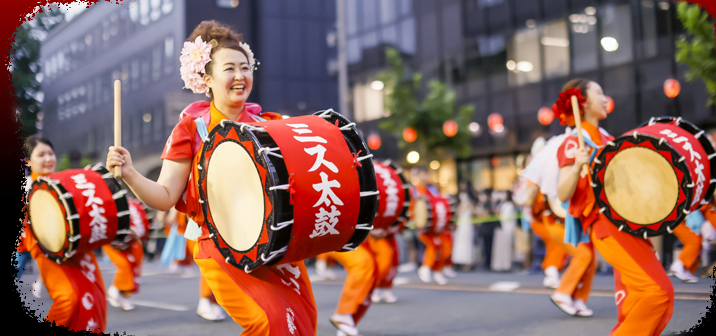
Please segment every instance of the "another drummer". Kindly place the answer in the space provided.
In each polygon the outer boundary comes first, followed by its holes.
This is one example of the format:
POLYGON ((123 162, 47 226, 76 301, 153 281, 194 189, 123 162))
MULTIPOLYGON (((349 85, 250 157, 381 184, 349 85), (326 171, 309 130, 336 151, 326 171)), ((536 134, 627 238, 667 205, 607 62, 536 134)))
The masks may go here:
MULTIPOLYGON (((443 233, 431 234, 424 232, 419 232, 418 238, 425 246, 422 264, 418 271, 419 278, 424 282, 430 283, 433 278, 438 285, 444 285, 448 282, 443 273, 443 269, 451 257, 452 249, 452 242, 449 235, 443 233)), ((413 198, 429 196, 439 196, 439 192, 435 186, 429 182, 429 175, 426 169, 418 167, 419 184, 415 185, 413 198)))
MULTIPOLYGON (((61 266, 45 256, 38 245, 27 224, 28 210, 24 230, 24 244, 36 262, 43 282, 53 303, 47 313, 46 321, 77 331, 84 330, 101 333, 105 331, 107 306, 104 283, 94 253, 90 252, 76 255, 61 266)), ((56 158, 52 144, 49 140, 35 136, 31 136, 26 139, 23 149, 25 153, 27 166, 31 169, 31 177, 26 186, 28 193, 37 178, 54 173, 56 166, 56 158)))
MULTIPOLYGON (((201 142, 194 120, 198 117, 188 113, 174 129, 162 154, 163 166, 157 182, 152 181, 141 175, 134 169, 130 153, 122 147, 110 147, 107 159, 107 166, 110 170, 120 165, 123 179, 137 197, 151 207, 165 212, 176 205, 178 210, 184 212, 201 227, 201 235, 194 251, 194 257, 218 302, 235 321, 245 329, 242 335, 315 335, 317 328, 317 313, 311 285, 303 261, 255 269, 250 274, 229 265, 224 265, 225 261, 209 236, 209 232, 204 222, 196 188, 198 155, 194 150, 201 142)), ((209 131, 222 120, 235 120, 241 122, 253 122, 257 120, 256 111, 244 107, 253 86, 253 73, 256 62, 248 45, 243 42, 241 36, 228 27, 214 21, 204 21, 197 26, 185 44, 181 57, 182 67, 181 71, 186 87, 197 93, 207 93, 212 99, 210 110, 202 113, 210 113, 210 122, 206 126, 209 131)), ((262 113, 261 117, 265 119, 281 119, 280 115, 273 113, 262 113)))
MULTIPOLYGON (((577 136, 566 137, 557 154, 560 169, 558 189, 559 199, 563 202, 569 202, 568 213, 576 219, 575 224, 582 224, 576 236, 582 241, 588 240, 615 269, 615 294, 618 311, 618 323, 610 335, 659 335, 671 318, 673 311, 674 295, 673 286, 658 258, 650 241, 621 231, 603 215, 595 204, 595 196, 590 185, 590 175, 582 175, 582 166, 590 163, 590 150, 599 150, 609 141, 613 139, 608 133, 599 127, 599 121, 607 117, 607 100, 600 86, 595 82, 582 79, 573 79, 565 85, 558 101, 553 108, 562 123, 573 128, 575 121, 569 101, 571 95, 582 96, 579 100, 583 132, 585 140, 590 139, 593 145, 579 149, 577 136)), ((560 301, 565 307, 569 307, 569 296, 559 296, 560 301)), ((592 262, 588 262, 587 270, 593 270, 592 262)), ((571 298, 580 298, 573 293, 571 298)), ((565 282, 564 275, 561 282, 565 282)))

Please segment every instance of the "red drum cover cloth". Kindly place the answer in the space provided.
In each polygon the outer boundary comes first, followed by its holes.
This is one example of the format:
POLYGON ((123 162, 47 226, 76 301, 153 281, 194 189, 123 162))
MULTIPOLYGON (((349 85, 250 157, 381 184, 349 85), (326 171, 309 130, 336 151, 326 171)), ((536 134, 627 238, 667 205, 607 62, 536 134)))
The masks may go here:
POLYGON ((707 188, 708 189, 711 179, 711 169, 708 156, 698 139, 691 133, 676 125, 675 121, 670 123, 657 123, 653 125, 639 128, 626 134, 638 133, 651 135, 658 138, 664 138, 684 158, 690 173, 694 187, 694 191, 692 203, 689 207, 689 212, 693 212, 701 206, 700 202, 704 199, 707 188), (703 177, 699 179, 699 172, 701 172, 703 177))
POLYGON ((131 222, 130 227, 132 231, 140 237, 140 239, 144 240, 148 239, 149 235, 149 221, 146 213, 143 206, 139 201, 132 199, 128 199, 130 210, 130 220, 131 222))
POLYGON ((373 223, 374 229, 386 229, 396 222, 400 216, 404 207, 405 197, 404 187, 400 178, 396 171, 390 167, 380 162, 375 161, 373 162, 376 175, 377 186, 379 191, 378 204, 378 211, 373 223))
POLYGON ((294 218, 291 237, 287 250, 281 262, 293 262, 313 257, 322 253, 341 250, 355 232, 360 208, 360 188, 354 158, 339 128, 317 116, 301 116, 288 119, 266 121, 256 125, 264 128, 280 148, 288 171, 292 204, 294 208, 294 218))
MULTIPOLYGON (((78 255, 84 252, 93 251, 98 248, 113 241, 117 234, 118 223, 117 210, 113 196, 105 181, 99 173, 93 170, 71 169, 49 175, 45 179, 57 180, 73 197, 66 201, 73 202, 79 218, 81 238, 74 252, 78 255), (91 243, 93 226, 104 227, 102 238, 91 243), (81 178, 80 174, 84 176, 86 183, 79 183, 81 178), (72 177, 77 178, 78 184, 72 177), (87 194, 83 196, 83 191, 87 194), (97 212, 93 211, 95 207, 97 212)), ((45 184, 34 183, 33 190, 42 189, 49 191, 58 202, 66 217, 67 212, 56 191, 45 184)), ((65 217, 66 232, 70 235, 70 227, 65 217)), ((60 254, 69 246, 69 241, 66 241, 60 254)), ((38 246, 42 244, 35 234, 38 246)), ((30 201, 34 195, 30 194, 30 201)), ((77 231, 71 234, 77 235, 77 231)))
POLYGON ((426 196, 432 204, 432 210, 433 214, 432 225, 430 225, 428 233, 433 235, 441 233, 447 229, 449 224, 451 215, 450 210, 450 205, 447 199, 439 196, 434 196, 427 192, 426 196))

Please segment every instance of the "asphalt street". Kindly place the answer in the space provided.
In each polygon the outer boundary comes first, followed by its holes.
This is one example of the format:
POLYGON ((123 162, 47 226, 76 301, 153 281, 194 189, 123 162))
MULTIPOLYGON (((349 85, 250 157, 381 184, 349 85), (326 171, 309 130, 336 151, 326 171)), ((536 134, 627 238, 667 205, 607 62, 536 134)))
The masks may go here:
MULTIPOLYGON (((420 281, 416 272, 399 273, 394 291, 399 301, 391 304, 383 303, 373 304, 358 326, 361 335, 456 335, 570 335, 607 335, 617 322, 617 314, 615 305, 613 277, 597 275, 588 305, 594 312, 594 316, 588 318, 572 317, 565 314, 550 301, 549 296, 552 292, 542 286, 542 276, 538 274, 530 275, 526 272, 516 273, 459 272, 447 285, 427 284, 420 281)), ((196 314, 199 292, 199 270, 196 266, 187 273, 171 273, 166 266, 155 261, 144 263, 140 292, 130 299, 135 305, 135 310, 127 311, 109 306, 106 332, 133 335, 239 335, 242 328, 229 318, 219 322, 206 321, 196 314)), ((665 331, 681 332, 697 324, 710 305, 710 296, 714 282, 713 278, 700 278, 697 284, 685 284, 672 277, 675 289, 675 304, 673 316, 665 331)), ((318 312, 318 335, 337 335, 329 320, 336 307, 346 273, 335 267, 337 279, 327 280, 317 277, 314 269, 309 266, 318 312)), ((44 317, 52 302, 43 286, 40 300, 31 295, 31 285, 39 275, 35 266, 33 272, 26 271, 18 285, 25 304, 36 310, 38 316, 44 317)), ((98 258, 106 287, 111 284, 115 269, 113 265, 98 258)))

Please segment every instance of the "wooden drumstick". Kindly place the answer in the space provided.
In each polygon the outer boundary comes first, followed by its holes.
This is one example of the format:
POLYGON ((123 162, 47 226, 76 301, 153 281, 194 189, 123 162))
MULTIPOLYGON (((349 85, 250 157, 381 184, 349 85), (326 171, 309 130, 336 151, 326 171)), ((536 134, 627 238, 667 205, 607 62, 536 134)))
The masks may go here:
MULTIPOLYGON (((114 85, 114 147, 121 147, 121 84, 120 80, 115 80, 114 85)), ((121 166, 116 166, 114 169, 114 174, 115 178, 121 178, 121 166)))
MULTIPOLYGON (((571 96, 571 100, 573 112, 575 119, 576 129, 577 129, 579 148, 580 150, 584 148, 584 141, 582 133, 580 110, 579 107, 577 97, 573 95, 571 96)), ((586 162, 582 167, 582 174, 587 176, 588 172, 588 168, 586 162)))

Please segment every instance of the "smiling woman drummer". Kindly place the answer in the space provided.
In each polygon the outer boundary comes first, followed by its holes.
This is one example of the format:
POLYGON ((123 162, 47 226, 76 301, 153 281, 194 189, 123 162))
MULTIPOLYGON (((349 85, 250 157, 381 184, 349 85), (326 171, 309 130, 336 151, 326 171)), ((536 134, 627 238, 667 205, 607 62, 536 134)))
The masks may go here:
MULTIPOLYGON (((196 187, 199 172, 197 166, 200 155, 194 148, 202 143, 191 112, 197 102, 188 107, 169 138, 162 154, 163 164, 157 183, 141 175, 134 169, 130 153, 123 147, 110 147, 107 159, 107 166, 110 170, 120 165, 122 178, 138 198, 150 207, 164 211, 176 206, 177 210, 185 213, 200 226, 201 232, 194 250, 195 259, 218 302, 236 322, 245 329, 243 335, 316 335, 317 315, 310 282, 303 261, 279 265, 290 269, 291 273, 287 274, 273 266, 260 267, 249 274, 240 269, 230 270, 212 240, 203 216, 196 187), (284 283, 294 284, 299 287, 300 292, 284 283)), ((213 99, 203 116, 209 113, 208 131, 223 120, 243 122, 255 122, 267 119, 281 119, 280 115, 273 113, 260 113, 260 106, 246 102, 254 84, 253 72, 257 64, 248 45, 244 43, 241 36, 226 26, 214 21, 204 21, 196 27, 184 45, 181 58, 182 67, 181 72, 186 87, 197 93, 205 93, 213 99)))
MULTIPOLYGON (((588 146, 578 149, 578 139, 575 135, 565 138, 557 153, 560 170, 557 191, 559 198, 562 202, 569 202, 566 226, 569 225, 571 215, 577 224, 577 229, 573 236, 580 242, 591 242, 598 251, 615 270, 615 293, 618 312, 618 323, 609 335, 659 335, 668 323, 672 315, 674 298, 673 286, 658 258, 650 241, 630 234, 620 230, 603 214, 595 203, 596 199, 590 183, 590 174, 582 174, 582 166, 590 163, 590 151, 601 152, 609 141, 614 139, 599 127, 599 121, 607 118, 606 105, 607 100, 601 88, 596 82, 580 79, 574 79, 566 84, 553 110, 557 113, 561 122, 570 126, 575 126, 575 118, 571 110, 570 97, 574 95, 578 96, 581 118, 581 126, 588 146)), ((562 279, 564 285, 566 274, 562 279)))
MULTIPOLYGON (((38 244, 26 220, 24 226, 24 238, 22 242, 37 264, 41 278, 53 302, 47 314, 46 320, 76 331, 86 330, 101 333, 105 330, 107 308, 104 283, 94 253, 90 252, 78 254, 63 264, 58 264, 45 256, 38 244)), ((27 182, 26 189, 28 193, 32 190, 32 185, 37 179, 54 173, 56 166, 56 158, 52 144, 49 140, 35 136, 27 137, 24 147, 27 165, 31 170, 31 174, 27 182)))

